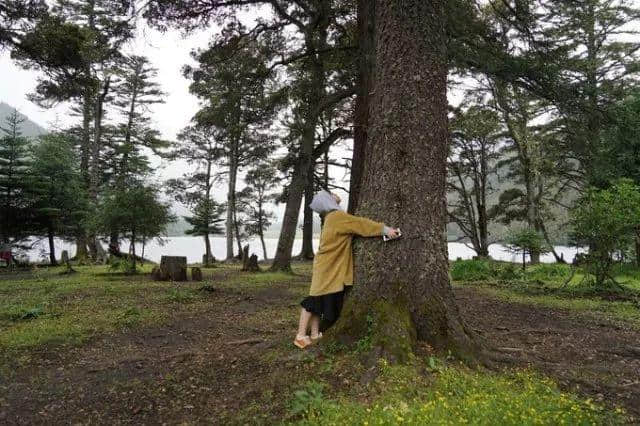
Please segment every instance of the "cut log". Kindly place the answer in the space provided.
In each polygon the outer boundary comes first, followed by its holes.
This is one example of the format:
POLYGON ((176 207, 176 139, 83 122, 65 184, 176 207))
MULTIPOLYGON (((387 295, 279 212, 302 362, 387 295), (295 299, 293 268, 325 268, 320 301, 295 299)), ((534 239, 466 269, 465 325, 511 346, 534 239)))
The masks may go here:
POLYGON ((153 281, 167 281, 168 277, 161 267, 157 266, 152 269, 151 277, 152 276, 153 281))
POLYGON ((191 270, 191 277, 192 281, 202 281, 203 279, 202 271, 200 268, 196 267, 192 267, 191 270))
POLYGON ((173 281, 187 281, 187 258, 183 256, 161 256, 161 262, 160 267, 164 273, 166 273, 169 279, 173 281))
POLYGON ((247 271, 249 259, 249 245, 245 245, 242 251, 242 258, 243 265, 242 269, 243 271, 247 271))

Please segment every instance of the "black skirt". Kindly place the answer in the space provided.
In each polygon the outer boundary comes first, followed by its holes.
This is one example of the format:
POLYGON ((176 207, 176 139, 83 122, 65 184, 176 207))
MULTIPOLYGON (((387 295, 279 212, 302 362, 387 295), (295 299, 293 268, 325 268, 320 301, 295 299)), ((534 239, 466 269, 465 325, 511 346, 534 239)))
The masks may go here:
POLYGON ((344 290, 334 293, 318 296, 308 296, 301 302, 301 306, 307 311, 311 313, 319 316, 321 320, 320 325, 320 331, 324 331, 333 325, 339 317, 342 309, 345 297, 347 296, 352 286, 345 286, 344 290))

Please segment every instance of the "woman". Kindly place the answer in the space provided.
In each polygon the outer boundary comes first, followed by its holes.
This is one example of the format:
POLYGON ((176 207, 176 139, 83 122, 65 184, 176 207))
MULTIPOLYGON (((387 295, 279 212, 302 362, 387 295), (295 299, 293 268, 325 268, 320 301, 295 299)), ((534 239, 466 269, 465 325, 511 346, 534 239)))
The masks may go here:
POLYGON ((390 238, 395 238, 399 236, 399 231, 388 227, 381 223, 348 214, 340 209, 340 198, 336 195, 322 190, 313 199, 310 205, 311 209, 319 214, 324 220, 319 249, 314 259, 310 293, 301 303, 301 311, 298 332, 294 341, 295 345, 302 349, 322 337, 320 329, 325 329, 332 325, 337 320, 343 305, 344 296, 351 288, 353 281, 352 235, 357 235, 365 237, 372 237, 385 235, 390 238), (306 334, 310 325, 311 335, 306 334))

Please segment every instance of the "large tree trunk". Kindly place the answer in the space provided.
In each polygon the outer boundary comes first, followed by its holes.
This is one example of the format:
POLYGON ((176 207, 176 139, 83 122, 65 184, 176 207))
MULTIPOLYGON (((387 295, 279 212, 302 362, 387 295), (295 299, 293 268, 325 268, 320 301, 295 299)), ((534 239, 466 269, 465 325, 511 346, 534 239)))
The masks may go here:
POLYGON ((308 181, 305 188, 304 201, 303 235, 302 249, 299 258, 302 260, 313 260, 314 256, 313 241, 313 212, 309 206, 312 200, 314 193, 314 184, 313 179, 314 169, 313 164, 308 172, 308 181))
POLYGON ((211 250, 211 246, 208 233, 205 233, 203 237, 205 242, 205 263, 204 261, 205 266, 209 266, 212 256, 211 250))
POLYGON ((236 240, 238 248, 238 254, 239 252, 238 258, 241 259, 243 258, 243 251, 242 244, 240 236, 240 231, 236 215, 237 213, 235 206, 234 205, 233 218, 234 230, 235 232, 236 240))
POLYGON ((234 151, 232 148, 229 160, 229 176, 227 200, 226 234, 226 260, 232 260, 234 256, 233 251, 233 246, 234 220, 233 216, 234 212, 236 187, 237 167, 235 159, 234 151))
POLYGON ((299 213, 306 180, 306 171, 308 168, 305 162, 310 160, 300 159, 296 165, 289 188, 287 200, 281 229, 277 247, 273 263, 271 267, 271 271, 291 271, 291 255, 297 227, 299 213))
POLYGON ((264 238, 264 232, 261 230, 260 229, 259 236, 263 251, 264 260, 266 261, 268 259, 268 255, 266 246, 264 238))
POLYGON ((84 229, 80 229, 76 235, 75 241, 76 245, 76 250, 75 257, 76 261, 80 263, 84 262, 88 259, 88 255, 87 240, 84 229))
POLYGON ((402 228, 404 235, 403 239, 385 243, 376 238, 362 241, 356 248, 354 290, 346 302, 343 314, 336 326, 334 337, 348 345, 368 336, 375 354, 399 361, 406 360, 417 340, 425 341, 438 350, 448 350, 464 359, 472 360, 478 349, 476 342, 463 323, 448 279, 448 259, 445 233, 446 217, 445 183, 448 132, 446 87, 447 69, 445 50, 444 8, 445 0, 432 1, 412 0, 397 2, 377 0, 375 5, 376 69, 369 121, 369 138, 361 184, 357 213, 402 228))
POLYGON ((369 110, 370 96, 375 67, 375 30, 374 26, 375 20, 375 2, 368 0, 358 0, 358 26, 359 48, 358 77, 357 94, 355 104, 353 155, 351 167, 351 173, 348 209, 349 213, 354 213, 357 209, 363 171, 365 154, 367 147, 369 110))
POLYGON ((57 264, 56 256, 55 251, 54 236, 53 227, 49 224, 48 231, 49 255, 50 259, 50 263, 52 266, 56 266, 57 264))
MULTIPOLYGON (((308 105, 309 111, 305 119, 305 128, 302 138, 300 155, 294 169, 288 194, 282 226, 274 259, 271 269, 273 271, 290 271, 292 252, 303 194, 308 180, 308 174, 314 161, 313 154, 315 139, 315 130, 320 112, 315 105, 308 105)), ((321 64, 316 64, 316 68, 313 74, 314 95, 310 99, 320 99, 324 89, 324 74, 321 64)))

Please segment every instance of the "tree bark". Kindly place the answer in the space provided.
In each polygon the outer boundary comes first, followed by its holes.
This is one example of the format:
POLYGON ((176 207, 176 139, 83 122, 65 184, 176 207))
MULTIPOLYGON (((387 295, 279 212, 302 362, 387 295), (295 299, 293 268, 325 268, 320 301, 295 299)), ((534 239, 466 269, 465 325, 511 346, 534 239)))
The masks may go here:
MULTIPOLYGON (((300 152, 293 172, 280 235, 277 248, 271 268, 272 271, 290 271, 292 251, 303 194, 309 178, 308 175, 315 160, 314 154, 315 134, 322 110, 322 101, 327 100, 326 91, 326 73, 324 67, 324 59, 314 54, 311 58, 309 66, 309 91, 306 97, 308 101, 306 102, 303 121, 304 125, 301 140, 300 152)), ((305 46, 307 52, 314 52, 326 48, 328 33, 327 29, 330 21, 332 2, 318 2, 318 11, 312 27, 305 32, 305 46)))
POLYGON ((636 263, 637 266, 640 267, 640 229, 636 229, 635 242, 636 263))
POLYGON ((226 234, 226 260, 232 260, 234 256, 233 251, 233 246, 234 218, 233 218, 235 206, 236 180, 237 176, 237 168, 235 151, 232 147, 229 159, 229 176, 227 200, 226 234))
POLYGON ((463 323, 448 279, 448 261, 445 231, 446 219, 446 163, 448 135, 446 86, 447 64, 445 51, 444 0, 425 2, 421 0, 407 0, 400 2, 377 0, 375 4, 376 72, 370 108, 368 143, 358 202, 357 213, 401 228, 405 233, 403 239, 385 243, 378 239, 366 239, 356 246, 355 263, 355 287, 334 330, 334 337, 348 346, 369 335, 373 354, 395 361, 406 361, 417 340, 425 341, 438 350, 449 351, 463 359, 472 361, 480 347, 463 323))
POLYGON ((314 163, 312 163, 309 171, 308 172, 308 180, 305 188, 304 201, 303 233, 303 239, 301 252, 299 256, 300 260, 313 260, 314 256, 313 241, 313 212, 310 207, 310 204, 314 195, 314 163))
POLYGON ((367 148, 370 95, 375 69, 375 1, 365 0, 358 0, 358 29, 359 51, 357 94, 355 104, 353 155, 351 166, 351 173, 348 212, 353 214, 357 209, 366 152, 367 148))
POLYGON ((204 261, 205 266, 209 266, 212 255, 211 252, 211 246, 208 233, 205 233, 203 237, 205 242, 205 263, 204 261))
POLYGON ((49 250, 50 264, 53 266, 57 266, 57 262, 55 252, 54 235, 53 228, 50 223, 48 230, 48 236, 49 250))
POLYGON ((236 214, 237 214, 237 212, 234 203, 233 218, 233 224, 239 253, 238 257, 241 261, 243 258, 243 253, 242 244, 240 236, 240 232, 236 214))
POLYGON ((262 229, 260 229, 259 234, 259 236, 261 243, 263 251, 264 258, 265 262, 268 258, 268 255, 266 246, 264 238, 264 233, 262 229))

